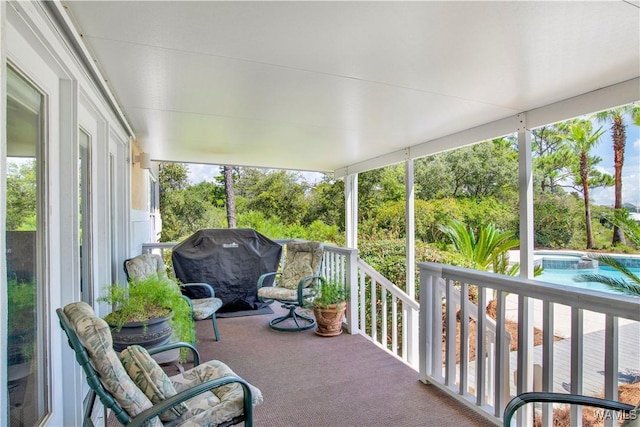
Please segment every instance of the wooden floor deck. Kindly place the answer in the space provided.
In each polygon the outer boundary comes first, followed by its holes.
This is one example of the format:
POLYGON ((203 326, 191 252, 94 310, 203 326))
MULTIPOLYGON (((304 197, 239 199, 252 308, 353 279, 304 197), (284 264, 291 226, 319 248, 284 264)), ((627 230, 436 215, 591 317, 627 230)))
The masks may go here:
POLYGON ((299 332, 277 332, 270 329, 267 324, 272 315, 225 318, 218 319, 221 336, 221 342, 214 342, 210 320, 197 322, 198 348, 203 360, 217 359, 226 363, 239 375, 260 389, 264 396, 264 403, 255 409, 255 425, 269 427, 302 426, 318 427, 345 426, 486 426, 494 424, 463 406, 434 387, 420 382, 416 371, 377 347, 363 336, 343 334, 332 338, 319 337, 311 330, 299 332))

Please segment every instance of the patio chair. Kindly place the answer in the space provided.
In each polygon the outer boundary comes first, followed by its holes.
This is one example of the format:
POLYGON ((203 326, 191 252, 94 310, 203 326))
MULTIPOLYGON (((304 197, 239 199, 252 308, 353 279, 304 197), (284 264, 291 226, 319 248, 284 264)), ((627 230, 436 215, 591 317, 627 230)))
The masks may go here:
POLYGON ((148 351, 136 345, 129 347, 118 355, 113 349, 110 328, 104 320, 97 316, 89 305, 83 302, 74 302, 56 310, 62 328, 67 336, 69 344, 75 353, 76 359, 84 371, 90 391, 84 407, 83 426, 92 426, 91 413, 97 396, 106 408, 110 409, 118 422, 124 425, 135 426, 193 425, 227 426, 244 422, 247 427, 253 424, 253 407, 263 402, 261 391, 240 378, 224 363, 214 360, 200 364, 200 357, 195 347, 186 343, 174 343, 148 351), (150 355, 177 348, 185 348, 191 351, 194 368, 169 378, 150 355))
MULTIPOLYGON (((621 425, 628 427, 640 427, 640 401, 636 407, 616 401, 588 396, 563 393, 543 392, 527 392, 519 395, 510 400, 504 410, 503 423, 503 427, 511 427, 511 422, 513 417, 518 409, 528 403, 556 403, 578 405, 595 407, 611 411, 619 411, 626 415, 626 421, 621 425)), ((611 416, 612 414, 606 414, 611 416)))
MULTIPOLYGON (((217 323, 216 313, 223 303, 221 299, 215 297, 215 291, 211 285, 204 283, 191 283, 185 284, 179 283, 180 288, 185 298, 192 308, 193 316, 195 320, 202 320, 211 317, 216 341, 220 341, 220 336, 217 323), (204 298, 190 298, 185 295, 185 289, 193 288, 198 290, 198 294, 209 296, 204 298)), ((124 261, 124 269, 127 276, 127 280, 138 279, 143 279, 155 274, 159 275, 162 277, 168 277, 163 259, 160 255, 145 253, 124 261)))
POLYGON ((297 309, 312 301, 315 294, 314 287, 318 282, 324 280, 319 274, 323 256, 323 244, 316 242, 290 242, 285 245, 286 257, 281 273, 272 272, 261 275, 258 280, 257 286, 258 290, 257 294, 260 301, 269 303, 275 301, 282 303, 282 307, 289 311, 286 315, 277 317, 270 320, 269 325, 272 329, 279 331, 300 331, 309 329, 314 327, 316 323, 314 318, 297 311, 297 309), (273 286, 265 286, 269 281, 274 279, 273 286), (288 320, 293 320, 293 326, 291 322, 283 323, 288 320))

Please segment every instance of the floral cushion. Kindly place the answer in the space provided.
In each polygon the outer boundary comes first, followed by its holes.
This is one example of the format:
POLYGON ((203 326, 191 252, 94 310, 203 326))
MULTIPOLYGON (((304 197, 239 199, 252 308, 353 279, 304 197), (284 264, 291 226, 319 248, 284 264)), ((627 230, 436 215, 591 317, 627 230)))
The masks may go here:
MULTIPOLYGON (((258 295, 263 298, 268 299, 273 299, 281 301, 287 301, 296 302, 298 299, 297 289, 289 289, 281 287, 263 287, 258 290, 258 295)), ((307 296, 312 294, 313 290, 309 288, 305 288, 303 291, 303 296, 307 296)))
MULTIPOLYGON (((209 392, 204 393, 187 401, 191 415, 189 419, 172 425, 189 426, 216 426, 224 422, 243 415, 243 390, 240 384, 233 383, 213 389, 209 392)), ((177 393, 207 381, 226 376, 237 376, 225 363, 216 360, 212 360, 171 378, 177 393)), ((263 403, 263 397, 261 391, 250 384, 253 407, 263 403)))
MULTIPOLYGON (((175 395, 176 391, 171 381, 160 366, 149 354, 145 348, 137 345, 133 345, 122 351, 120 355, 120 359, 129 376, 151 401, 154 405, 166 399, 175 395)), ((189 408, 185 403, 181 403, 158 415, 163 422, 175 420, 183 414, 187 412, 189 408)))
POLYGON ((282 273, 282 277, 277 286, 289 289, 297 289, 300 280, 305 277, 313 275, 318 273, 322 259, 323 253, 323 244, 316 242, 293 242, 286 245, 287 254, 284 267, 282 273))
POLYGON ((211 317, 223 304, 222 300, 218 298, 212 297, 212 298, 190 299, 193 307, 193 316, 195 320, 202 320, 211 317))
POLYGON ((129 278, 139 280, 145 279, 156 274, 162 278, 167 278, 167 276, 163 261, 160 255, 145 253, 125 261, 125 269, 129 278))
MULTIPOLYGON (((130 416, 134 416, 151 407, 151 402, 129 377, 112 346, 111 329, 104 320, 96 316, 91 307, 82 301, 66 305, 63 310, 80 341, 86 349, 93 365, 104 387, 130 416)), ((145 423, 146 426, 162 426, 159 418, 155 417, 145 423)))

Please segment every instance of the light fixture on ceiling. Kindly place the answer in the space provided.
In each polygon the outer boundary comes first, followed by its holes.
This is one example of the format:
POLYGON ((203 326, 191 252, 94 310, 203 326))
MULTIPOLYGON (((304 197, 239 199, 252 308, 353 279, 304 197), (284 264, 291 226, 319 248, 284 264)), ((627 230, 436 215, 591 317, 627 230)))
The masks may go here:
POLYGON ((150 154, 145 152, 142 152, 138 155, 134 156, 134 163, 140 163, 140 168, 145 169, 151 169, 151 163, 150 154))

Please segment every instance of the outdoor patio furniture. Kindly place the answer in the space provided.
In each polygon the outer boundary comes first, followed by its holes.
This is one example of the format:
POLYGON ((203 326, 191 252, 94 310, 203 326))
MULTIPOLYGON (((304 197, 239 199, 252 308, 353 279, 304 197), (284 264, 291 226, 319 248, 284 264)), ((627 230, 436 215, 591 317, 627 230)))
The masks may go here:
POLYGON ((260 301, 268 302, 277 301, 282 303, 282 307, 289 311, 286 315, 274 318, 269 323, 271 328, 278 331, 298 331, 310 329, 316 325, 315 319, 296 310, 310 302, 315 294, 314 286, 323 279, 319 274, 323 256, 323 244, 316 242, 290 242, 285 245, 286 257, 281 273, 273 272, 263 274, 258 280, 257 286, 258 290, 257 294, 260 301), (273 280, 274 275, 276 279, 273 286, 265 286, 266 281, 273 280), (289 322, 283 323, 289 319, 293 321, 293 326, 289 322))
POLYGON ((253 424, 253 407, 261 403, 263 399, 260 390, 240 378, 226 365, 216 360, 200 363, 200 355, 194 347, 186 343, 174 343, 148 351, 138 346, 130 346, 118 355, 113 349, 110 328, 104 320, 97 316, 89 305, 83 302, 74 302, 56 310, 62 328, 67 336, 69 344, 74 351, 78 362, 84 371, 90 391, 85 403, 83 425, 92 425, 91 413, 97 395, 106 408, 110 409, 117 420, 124 425, 136 426, 144 423, 148 426, 176 425, 233 425, 243 421, 247 427, 253 424), (194 368, 169 378, 150 355, 177 348, 187 348, 192 352, 194 368))
MULTIPOLYGON (((562 393, 542 392, 527 392, 519 395, 510 400, 504 410, 503 423, 503 427, 510 427, 512 419, 518 409, 528 403, 559 403, 595 407, 610 411, 619 411, 627 415, 626 421, 621 425, 630 427, 633 426, 640 426, 640 413, 637 405, 634 413, 634 406, 615 401, 588 396, 562 393), (630 413, 634 414, 633 418, 630 413)), ((603 415, 609 417, 613 416, 612 412, 603 415)))
MULTIPOLYGON (((178 283, 184 296, 187 292, 186 290, 192 288, 198 289, 198 294, 207 296, 202 298, 190 298, 185 296, 192 308, 193 316, 195 320, 202 320, 211 317, 216 342, 220 340, 220 336, 217 324, 216 316, 216 312, 222 305, 222 300, 215 297, 215 292, 212 286, 206 283, 178 283)), ((162 277, 168 277, 163 259, 159 255, 145 253, 124 261, 124 267, 128 280, 135 279, 143 279, 155 274, 159 275, 162 277)))

